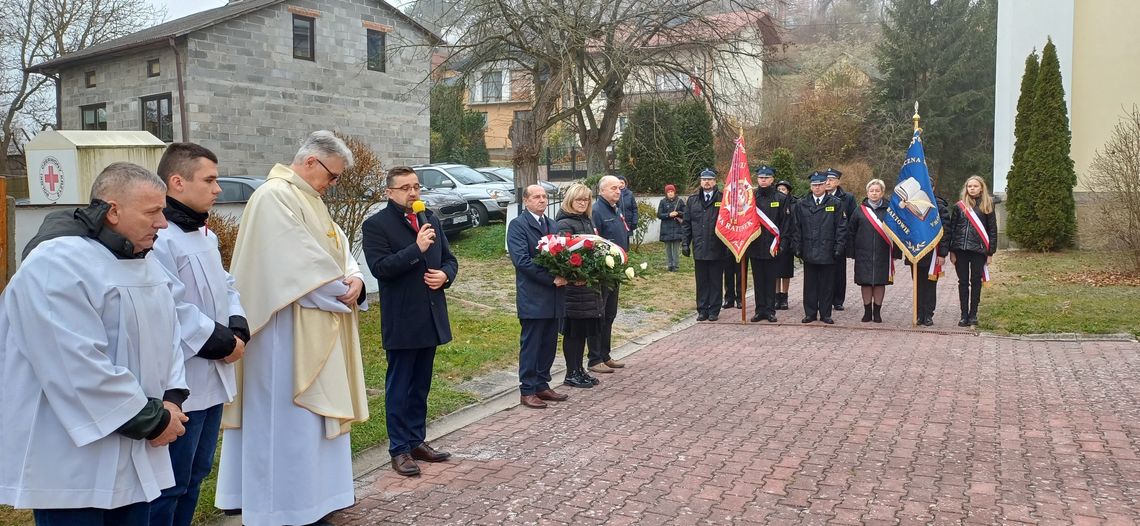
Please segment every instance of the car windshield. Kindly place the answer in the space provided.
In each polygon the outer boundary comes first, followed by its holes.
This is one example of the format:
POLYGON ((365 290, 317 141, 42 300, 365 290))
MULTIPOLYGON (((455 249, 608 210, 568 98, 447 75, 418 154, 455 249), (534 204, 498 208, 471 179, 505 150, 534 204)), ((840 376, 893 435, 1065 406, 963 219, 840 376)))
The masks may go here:
POLYGON ((448 173, 463 184, 475 184, 489 182, 493 181, 490 177, 471 168, 464 166, 457 166, 446 169, 448 173))

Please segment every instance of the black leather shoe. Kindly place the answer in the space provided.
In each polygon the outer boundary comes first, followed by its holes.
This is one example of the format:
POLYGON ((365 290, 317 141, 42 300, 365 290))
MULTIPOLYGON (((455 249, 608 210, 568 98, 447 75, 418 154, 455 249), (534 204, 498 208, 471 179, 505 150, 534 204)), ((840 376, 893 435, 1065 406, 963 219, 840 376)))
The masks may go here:
POLYGON ((805 317, 801 319, 801 323, 805 323, 803 324, 810 323, 816 321, 816 317, 806 316, 805 317))
POLYGON ((699 313, 697 317, 697 321, 704 321, 708 320, 708 315, 705 313, 699 313))
POLYGON ((931 317, 927 317, 920 323, 924 326, 932 326, 934 325, 933 321, 931 317))
POLYGON ((601 383, 599 379, 589 374, 587 371, 583 370, 580 377, 589 382, 595 386, 601 383))
POLYGON ((958 323, 959 328, 960 327, 967 327, 970 325, 969 322, 968 317, 963 316, 958 323))
POLYGON ((825 317, 820 319, 823 323, 831 325, 835 323, 833 319, 829 317, 825 317))
POLYGON ((718 320, 719 319, 719 315, 717 314, 710 314, 708 317, 708 321, 712 321, 714 322, 718 320))
POLYGON ((778 321, 776 316, 774 314, 770 314, 766 316, 767 321, 771 323, 774 323, 778 321))
POLYGON ((422 443, 411 451, 411 456, 414 460, 429 462, 442 462, 450 458, 451 454, 447 452, 442 452, 436 450, 426 443, 422 443))
POLYGON ((839 311, 844 311, 845 309, 843 305, 841 304, 835 304, 837 305, 833 305, 833 309, 839 311))
POLYGON ((418 476, 421 472, 415 461, 409 453, 402 453, 392 457, 391 463, 392 469, 402 476, 418 476))
POLYGON ((563 382, 564 385, 577 388, 591 388, 595 385, 583 377, 581 372, 577 371, 574 371, 567 374, 563 382))
POLYGON ((728 309, 733 308, 734 303, 730 301, 726 301, 722 306, 722 309, 728 309))
POLYGON ((755 315, 750 318, 750 322, 755 323, 757 323, 763 319, 764 319, 764 316, 758 313, 755 314, 755 315))
POLYGON ((737 309, 741 309, 743 308, 742 303, 743 302, 737 301, 735 303, 735 308, 737 309))
POLYGON ((978 320, 976 316, 970 316, 967 321, 970 326, 975 326, 978 324, 978 320))

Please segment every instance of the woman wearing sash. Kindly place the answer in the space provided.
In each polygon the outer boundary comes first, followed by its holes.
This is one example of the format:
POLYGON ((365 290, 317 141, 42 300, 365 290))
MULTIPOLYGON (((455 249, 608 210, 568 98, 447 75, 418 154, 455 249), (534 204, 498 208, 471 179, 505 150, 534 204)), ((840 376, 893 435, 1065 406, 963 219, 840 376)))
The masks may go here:
POLYGON ((895 264, 893 260, 901 258, 901 251, 894 250, 894 246, 887 234, 882 219, 886 212, 889 202, 883 198, 886 183, 879 179, 873 179, 866 186, 867 196, 851 216, 848 225, 849 247, 848 257, 854 258, 854 282, 861 287, 864 312, 861 322, 882 323, 881 309, 885 294, 885 286, 893 283, 895 264))
POLYGON ((977 313, 983 281, 989 281, 988 266, 996 249, 997 226, 992 197, 988 192, 985 181, 979 176, 970 176, 964 185, 959 202, 953 208, 949 227, 950 243, 950 258, 955 267, 959 281, 959 295, 961 318, 958 325, 963 327, 977 324, 977 313))

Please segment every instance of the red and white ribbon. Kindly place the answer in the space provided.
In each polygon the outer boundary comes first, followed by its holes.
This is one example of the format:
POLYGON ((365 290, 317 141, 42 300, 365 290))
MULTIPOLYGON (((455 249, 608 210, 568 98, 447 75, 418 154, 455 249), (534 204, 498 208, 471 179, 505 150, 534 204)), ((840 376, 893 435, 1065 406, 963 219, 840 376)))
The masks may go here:
POLYGON ((894 243, 885 231, 885 227, 881 220, 877 217, 871 209, 865 205, 861 205, 860 208, 865 217, 871 225, 888 246, 889 273, 888 278, 888 282, 893 284, 895 273, 895 262, 893 256, 894 243))
POLYGON ((771 256, 775 256, 779 253, 780 231, 777 225, 768 217, 764 211, 757 207, 758 215, 762 226, 775 237, 769 249, 771 256))
MULTIPOLYGON (((976 212, 963 201, 959 200, 957 205, 981 239, 986 249, 987 259, 990 252, 991 241, 987 232, 976 212)), ((987 284, 990 280, 990 276, 988 268, 988 263, 983 264, 983 284, 987 284)))

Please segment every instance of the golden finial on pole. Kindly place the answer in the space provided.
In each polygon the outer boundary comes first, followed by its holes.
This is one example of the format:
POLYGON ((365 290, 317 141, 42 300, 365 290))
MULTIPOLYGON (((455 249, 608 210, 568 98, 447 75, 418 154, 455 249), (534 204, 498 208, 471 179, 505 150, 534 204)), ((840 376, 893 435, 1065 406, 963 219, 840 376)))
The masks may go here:
POLYGON ((920 123, 920 116, 918 112, 919 103, 915 100, 914 109, 914 114, 912 118, 914 123, 914 130, 916 131, 920 130, 919 121, 920 123))

